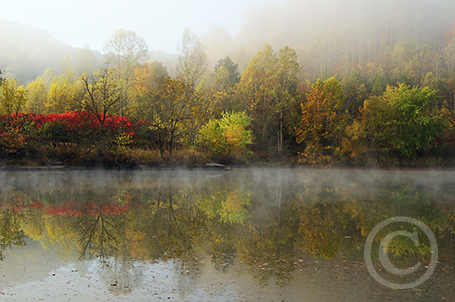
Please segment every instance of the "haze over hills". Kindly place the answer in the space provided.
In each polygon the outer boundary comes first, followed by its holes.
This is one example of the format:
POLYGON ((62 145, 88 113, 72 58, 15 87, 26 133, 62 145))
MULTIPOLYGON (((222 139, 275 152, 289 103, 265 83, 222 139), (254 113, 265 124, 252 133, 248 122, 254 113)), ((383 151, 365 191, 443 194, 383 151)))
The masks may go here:
POLYGON ((49 67, 58 70, 60 60, 66 55, 74 55, 78 50, 54 38, 50 32, 38 29, 15 22, 8 21, 4 19, 0 19, 0 41, 2 41, 0 49, 0 68, 5 77, 17 78, 22 83, 33 80, 37 76, 41 74, 49 67))
MULTIPOLYGON (((96 65, 92 68, 97 68, 99 63, 104 60, 103 55, 98 51, 91 50, 88 46, 81 48, 75 48, 53 37, 49 31, 39 29, 16 22, 0 19, 0 41, 4 41, 0 44, 0 68, 3 77, 9 77, 18 79, 21 83, 25 84, 35 79, 37 76, 42 75, 47 68, 52 68, 58 73, 63 72, 65 68, 73 68, 77 71, 86 68, 87 61, 87 57, 90 57, 90 62, 96 65)), ((159 61, 168 64, 172 59, 172 54, 159 50, 150 51, 150 59, 159 61)), ((109 38, 110 37, 106 37, 106 42, 109 38)))
MULTIPOLYGON (((250 9, 244 13, 240 32, 233 37, 226 27, 214 25, 204 34, 199 36, 209 59, 209 72, 218 60, 228 55, 238 64, 240 72, 245 69, 250 60, 265 43, 269 43, 275 51, 287 45, 297 50, 299 64, 302 70, 299 78, 311 81, 322 74, 344 76, 369 63, 391 70, 398 67, 411 57, 420 62, 422 77, 430 71, 436 74, 442 70, 448 59, 447 46, 447 36, 455 16, 455 0, 386 0, 371 4, 361 0, 336 1, 332 0, 311 1, 289 0, 282 5, 269 3, 250 9)), ((58 71, 61 59, 71 54, 73 67, 78 69, 78 53, 82 50, 66 44, 52 37, 50 32, 37 29, 14 22, 0 19, 0 68, 5 76, 15 77, 22 83, 27 83, 50 67, 58 71)), ((162 61, 168 67, 173 55, 163 51, 150 49, 150 60, 162 61)), ((91 55, 102 61, 102 53, 95 51, 91 55)), ((159 45, 159 41, 146 41, 148 45, 159 45)), ((111 38, 106 36, 105 43, 111 38)), ((85 54, 91 49, 85 48, 85 54)))

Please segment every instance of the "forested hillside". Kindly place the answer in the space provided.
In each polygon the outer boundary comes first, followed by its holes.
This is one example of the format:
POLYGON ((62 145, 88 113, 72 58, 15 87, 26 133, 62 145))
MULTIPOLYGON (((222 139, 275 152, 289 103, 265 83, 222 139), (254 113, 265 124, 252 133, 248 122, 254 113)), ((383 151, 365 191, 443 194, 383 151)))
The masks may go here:
POLYGON ((119 30, 107 41, 102 62, 89 49, 81 50, 73 56, 64 57, 57 70, 48 70, 25 86, 20 86, 8 69, 4 71, 1 100, 3 141, 0 145, 7 158, 33 157, 43 162, 49 156, 73 162, 95 161, 128 162, 132 163, 169 161, 200 162, 215 160, 219 162, 280 161, 308 164, 389 165, 452 165, 455 148, 455 22, 455 4, 451 1, 383 1, 373 4, 358 0, 309 2, 289 0, 285 5, 267 5, 246 12, 241 32, 234 38, 223 27, 214 26, 205 36, 197 37, 189 30, 184 31, 172 63, 166 54, 149 50, 146 42, 134 32, 119 30), (153 60, 166 57, 166 63, 153 60))
POLYGON ((77 50, 66 44, 53 38, 49 32, 32 28, 18 23, 0 19, 0 41, 2 41, 0 49, 0 67, 5 76, 17 78, 22 84, 32 80, 41 74, 48 68, 53 68, 58 71, 60 59, 68 55, 74 55, 77 50))

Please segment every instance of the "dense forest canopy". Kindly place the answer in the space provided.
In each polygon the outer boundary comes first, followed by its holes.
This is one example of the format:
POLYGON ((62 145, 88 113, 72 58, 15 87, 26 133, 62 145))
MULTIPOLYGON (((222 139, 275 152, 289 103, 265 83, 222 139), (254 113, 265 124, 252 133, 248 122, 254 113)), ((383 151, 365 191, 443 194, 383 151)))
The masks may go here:
POLYGON ((138 161, 124 154, 134 149, 158 150, 162 161, 175 157, 174 149, 191 151, 187 156, 191 161, 212 160, 227 162, 244 162, 252 156, 257 160, 287 159, 307 164, 329 164, 380 165, 409 164, 414 161, 450 164, 455 145, 455 3, 448 1, 383 1, 371 4, 358 0, 335 2, 326 0, 316 2, 288 0, 284 5, 268 4, 245 12, 242 29, 235 38, 224 28, 215 25, 200 38, 186 28, 174 55, 149 50, 147 42, 133 31, 119 29, 106 41, 102 55, 88 47, 76 50, 52 39, 49 34, 37 31, 33 40, 25 27, 4 21, 0 37, 18 37, 5 50, 0 58, 4 80, 1 86, 0 99, 4 137, 0 144, 8 156, 31 153, 22 149, 34 144, 77 144, 76 153, 90 153, 75 159, 76 163, 90 159, 117 161, 138 161), (88 138, 95 135, 103 142, 95 144, 88 138), (82 124, 74 128, 75 119, 82 124), (122 125, 130 125, 127 132, 122 125))

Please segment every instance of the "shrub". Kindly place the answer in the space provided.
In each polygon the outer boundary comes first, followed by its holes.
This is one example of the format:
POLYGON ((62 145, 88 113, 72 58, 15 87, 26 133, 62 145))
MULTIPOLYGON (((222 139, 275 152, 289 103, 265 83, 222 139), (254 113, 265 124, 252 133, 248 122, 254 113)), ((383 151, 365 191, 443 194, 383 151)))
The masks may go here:
POLYGON ((211 156, 218 157, 228 156, 237 159, 244 160, 253 154, 250 148, 253 138, 252 130, 248 128, 253 120, 244 112, 225 112, 220 119, 213 119, 203 126, 199 132, 198 143, 201 148, 211 156))

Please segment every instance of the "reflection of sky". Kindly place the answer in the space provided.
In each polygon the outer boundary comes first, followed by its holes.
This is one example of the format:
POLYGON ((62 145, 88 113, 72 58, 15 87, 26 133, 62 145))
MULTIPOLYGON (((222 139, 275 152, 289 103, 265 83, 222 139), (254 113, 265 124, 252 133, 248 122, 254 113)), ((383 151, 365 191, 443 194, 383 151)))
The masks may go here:
POLYGON ((24 301, 28 299, 51 301, 90 301, 94 297, 101 299, 109 298, 109 301, 123 301, 127 298, 131 301, 169 300, 174 301, 237 301, 236 290, 232 281, 232 276, 228 277, 224 274, 218 274, 209 264, 211 259, 199 260, 200 269, 192 270, 182 267, 178 261, 147 263, 138 262, 116 263, 112 259, 108 259, 109 267, 96 260, 62 263, 55 258, 55 251, 45 251, 39 243, 29 241, 26 246, 14 248, 14 253, 9 253, 1 265, 0 273, 3 277, 0 283, 0 289, 1 301, 24 301))
MULTIPOLYGON (((134 262, 124 266, 128 280, 119 280, 119 274, 111 273, 121 266, 105 269, 97 260, 61 263, 55 257, 55 252, 44 250, 41 245, 29 241, 27 246, 15 248, 15 255, 34 255, 27 257, 16 257, 11 252, 1 265, 0 300, 5 301, 63 301, 149 301, 280 301, 418 301, 433 301, 430 295, 422 290, 394 291, 386 288, 372 280, 362 263, 350 262, 336 262, 329 260, 302 259, 297 262, 298 268, 293 272, 291 282, 283 287, 277 286, 273 280, 265 284, 261 284, 251 276, 246 267, 237 259, 227 272, 217 270, 211 265, 210 257, 198 256, 196 269, 183 268, 178 260, 151 262, 134 262), (118 289, 112 284, 132 286, 131 291, 118 289), (416 297, 416 292, 422 295, 416 297)), ((453 281, 438 286, 438 278, 428 280, 424 288, 433 288, 438 292, 437 287, 443 287, 445 292, 454 285, 453 281)))
MULTIPOLYGON (((27 239, 26 246, 14 247, 5 251, 5 261, 0 262, 0 301, 25 301, 25 297, 51 301, 90 301, 93 296, 112 301, 153 301, 166 300, 175 301, 334 301, 379 301, 372 298, 381 296, 381 301, 409 301, 414 291, 393 291, 383 287, 370 277, 362 261, 362 238, 355 239, 355 229, 343 228, 345 247, 336 258, 325 261, 312 256, 293 259, 298 246, 278 245, 286 228, 291 221, 284 216, 291 211, 313 209, 321 198, 329 198, 326 192, 332 192, 337 199, 332 202, 335 209, 359 210, 363 213, 386 213, 395 207, 411 210, 420 204, 415 191, 450 197, 454 197, 453 172, 428 173, 351 170, 263 170, 230 171, 222 177, 206 178, 208 172, 189 171, 169 174, 162 172, 145 171, 128 173, 94 171, 90 172, 70 171, 64 173, 0 172, 0 180, 13 194, 19 187, 26 191, 35 188, 45 192, 62 191, 51 200, 61 200, 60 193, 64 196, 84 193, 83 188, 90 187, 86 194, 96 199, 105 197, 105 191, 118 198, 124 188, 163 188, 161 197, 146 195, 137 200, 139 205, 150 205, 149 198, 161 198, 163 205, 172 192, 174 209, 180 218, 190 217, 185 206, 198 192, 210 200, 220 192, 236 192, 239 184, 245 184, 245 188, 250 188, 255 207, 248 221, 259 233, 274 222, 277 207, 283 206, 279 216, 283 224, 256 241, 245 228, 233 229, 227 224, 214 225, 211 230, 220 235, 227 234, 239 241, 237 248, 228 251, 233 254, 232 263, 225 269, 220 269, 225 260, 212 261, 207 242, 195 240, 194 253, 182 253, 190 259, 152 262, 115 261, 111 258, 107 259, 109 266, 102 266, 99 261, 73 261, 67 254, 65 260, 58 254, 59 248, 27 239), (378 195, 386 198, 372 198, 368 195, 388 190, 393 194, 378 195), (282 287, 276 284, 279 274, 287 278, 280 278, 282 287), (251 244, 242 240, 243 236, 252 239, 251 244), (353 204, 358 204, 361 208, 348 208, 353 204), (98 195, 92 193, 95 188, 100 191, 98 195), (351 241, 358 247, 353 251, 351 241), (309 200, 301 205, 304 196, 309 200), (260 244, 260 249, 255 249, 256 244, 260 244), (94 188, 87 184, 98 184, 94 188), (65 191, 65 184, 71 184, 65 191), (390 199, 394 202, 382 203, 390 199), (345 201, 340 205, 339 198, 345 201), (196 192, 187 190, 197 188, 196 192), (283 261, 292 265, 287 267, 283 261)), ((425 299, 412 301, 433 301, 435 297, 454 298, 455 281, 453 272, 441 258, 437 270, 430 280, 417 289, 425 299)), ((157 221, 157 228, 150 229, 150 235, 166 234, 176 228, 160 229, 161 221, 157 221)), ((152 243, 142 247, 151 254, 167 255, 152 243)), ((36 219, 58 228, 57 221, 38 215, 36 219)), ((307 229, 317 230, 319 220, 299 219, 300 223, 315 221, 314 225, 306 224, 307 229)), ((147 221, 150 217, 131 212, 126 217, 147 221)), ((220 245, 211 245, 216 251, 226 251, 222 241, 220 245)), ((324 211, 336 221, 336 211, 324 211)), ((176 235, 169 243, 174 244, 181 238, 176 235)), ((300 241, 302 232, 291 237, 300 241)), ((143 228, 133 223, 135 232, 143 228)), ((118 233, 123 234, 124 230, 119 223, 118 233)), ((0 197, 10 196, 6 192, 2 190, 0 197)), ((189 234, 183 227, 182 238, 189 234)), ((157 216, 168 215, 162 210, 157 216)), ((194 228, 201 226, 195 222, 194 228)))
POLYGON ((46 276, 47 272, 43 274, 42 267, 46 266, 49 270, 57 268, 61 265, 57 259, 55 246, 53 246, 48 250, 43 249, 40 242, 27 239, 26 241, 26 245, 21 247, 7 248, 7 250, 3 252, 4 257, 4 261, 0 261, 0 291, 4 290, 9 286, 15 284, 19 284, 27 282, 35 278, 42 278, 46 276))

